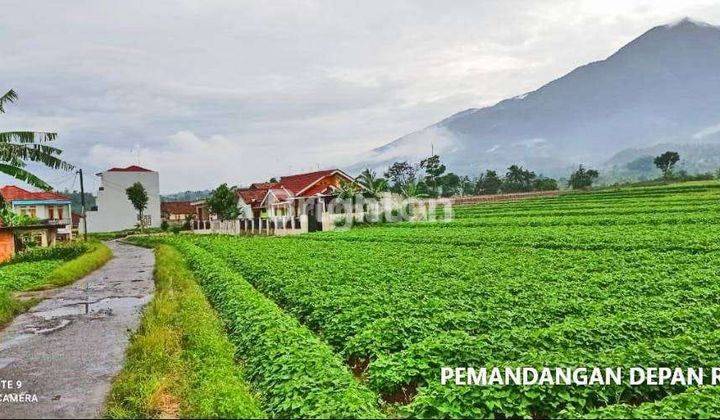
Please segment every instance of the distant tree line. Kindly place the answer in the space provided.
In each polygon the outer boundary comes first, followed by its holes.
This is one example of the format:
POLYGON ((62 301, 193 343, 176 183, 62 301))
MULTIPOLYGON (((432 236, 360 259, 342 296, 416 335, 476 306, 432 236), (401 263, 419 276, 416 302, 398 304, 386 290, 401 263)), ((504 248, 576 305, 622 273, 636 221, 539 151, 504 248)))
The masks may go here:
MULTIPOLYGON (((478 195, 540 191, 550 191, 559 189, 559 185, 557 180, 536 173, 519 165, 514 164, 507 168, 505 174, 501 176, 494 170, 487 170, 476 177, 462 176, 448 171, 438 155, 433 155, 413 165, 405 161, 393 163, 385 173, 383 180, 390 191, 407 196, 428 197, 446 197, 462 195, 478 195)), ((589 188, 599 175, 598 171, 591 169, 585 169, 582 165, 571 176, 568 185, 572 188, 589 188)))

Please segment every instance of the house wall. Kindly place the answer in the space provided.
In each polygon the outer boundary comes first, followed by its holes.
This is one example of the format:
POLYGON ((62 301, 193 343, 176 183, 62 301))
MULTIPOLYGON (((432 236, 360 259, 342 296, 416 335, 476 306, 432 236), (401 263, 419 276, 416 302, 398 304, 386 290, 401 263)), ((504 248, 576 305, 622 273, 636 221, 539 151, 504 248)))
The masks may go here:
POLYGON ((72 237, 72 216, 71 203, 59 201, 46 203, 31 201, 16 200, 12 202, 13 212, 20 214, 31 214, 34 207, 35 217, 40 220, 61 220, 66 222, 66 225, 59 227, 58 234, 65 235, 72 237), (60 218, 60 209, 62 209, 62 218, 60 218), (49 216, 52 208, 52 217, 49 216))
POLYGON ((247 204, 243 199, 242 197, 238 197, 238 202, 239 218, 243 218, 248 219, 253 218, 253 211, 251 205, 247 204))
POLYGON ((6 261, 12 258, 15 253, 14 235, 12 231, 0 231, 0 262, 6 261))
POLYGON ((144 215, 151 217, 149 227, 159 227, 161 223, 159 184, 159 174, 155 172, 137 172, 107 171, 101 174, 101 187, 96 200, 98 211, 87 211, 87 226, 88 232, 110 232, 133 228, 138 224, 137 213, 126 195, 126 189, 136 182, 140 182, 146 189, 149 199, 144 215))
POLYGON ((283 201, 278 200, 276 196, 271 193, 267 197, 264 203, 264 207, 267 213, 266 217, 270 218, 277 217, 285 216, 289 215, 290 207, 280 206, 274 206, 274 204, 282 202, 283 201))
POLYGON ((194 214, 185 214, 169 213, 166 217, 168 221, 180 222, 184 222, 188 217, 192 217, 194 214))

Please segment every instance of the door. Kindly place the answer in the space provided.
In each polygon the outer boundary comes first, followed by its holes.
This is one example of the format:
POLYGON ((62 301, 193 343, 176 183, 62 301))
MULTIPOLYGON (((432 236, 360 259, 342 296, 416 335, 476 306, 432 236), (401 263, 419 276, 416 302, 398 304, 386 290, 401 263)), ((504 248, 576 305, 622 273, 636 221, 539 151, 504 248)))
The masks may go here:
POLYGON ((322 229, 322 225, 321 220, 318 219, 321 217, 318 207, 318 199, 314 199, 306 204, 306 213, 308 217, 308 232, 321 231, 322 229))

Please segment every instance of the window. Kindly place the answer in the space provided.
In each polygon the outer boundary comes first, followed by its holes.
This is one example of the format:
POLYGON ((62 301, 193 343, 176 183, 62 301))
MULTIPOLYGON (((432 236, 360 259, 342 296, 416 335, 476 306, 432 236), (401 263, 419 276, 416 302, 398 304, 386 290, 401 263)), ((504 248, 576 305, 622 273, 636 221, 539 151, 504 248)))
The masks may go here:
POLYGON ((48 208, 48 218, 52 220, 53 219, 55 219, 55 208, 51 206, 49 207, 48 208))
POLYGON ((22 206, 24 207, 20 207, 20 214, 32 217, 35 218, 37 213, 36 206, 22 206))
POLYGON ((63 219, 63 214, 64 208, 61 206, 57 208, 58 219, 63 219))

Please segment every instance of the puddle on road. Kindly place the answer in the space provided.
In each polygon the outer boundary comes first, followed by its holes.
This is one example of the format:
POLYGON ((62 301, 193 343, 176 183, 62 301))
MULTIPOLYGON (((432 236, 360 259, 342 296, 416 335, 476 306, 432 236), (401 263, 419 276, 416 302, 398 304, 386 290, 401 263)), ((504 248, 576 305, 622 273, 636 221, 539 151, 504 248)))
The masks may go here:
POLYGON ((129 310, 143 303, 147 299, 136 297, 108 297, 95 302, 81 302, 69 304, 54 308, 33 312, 32 315, 43 318, 47 320, 64 317, 69 317, 81 315, 89 315, 93 317, 111 316, 114 311, 118 311, 129 310))
POLYGON ((139 297, 135 296, 124 297, 109 297, 93 302, 60 299, 55 303, 69 302, 60 306, 28 312, 31 317, 20 326, 18 333, 14 337, 0 341, 0 351, 6 348, 10 348, 25 340, 38 335, 48 335, 62 330, 72 324, 75 319, 83 317, 92 320, 110 317, 117 313, 126 313, 141 307, 150 300, 150 296, 139 297))
MULTIPOLYGON (((60 306, 28 313, 33 316, 31 321, 22 326, 21 333, 9 342, 2 344, 10 345, 14 342, 18 342, 35 335, 47 335, 59 331, 72 324, 74 319, 82 317, 89 319, 100 319, 112 316, 116 313, 128 312, 140 307, 148 301, 151 297, 134 297, 109 297, 93 302, 76 301, 60 306)), ((0 349, 5 346, 0 345, 0 349)))

